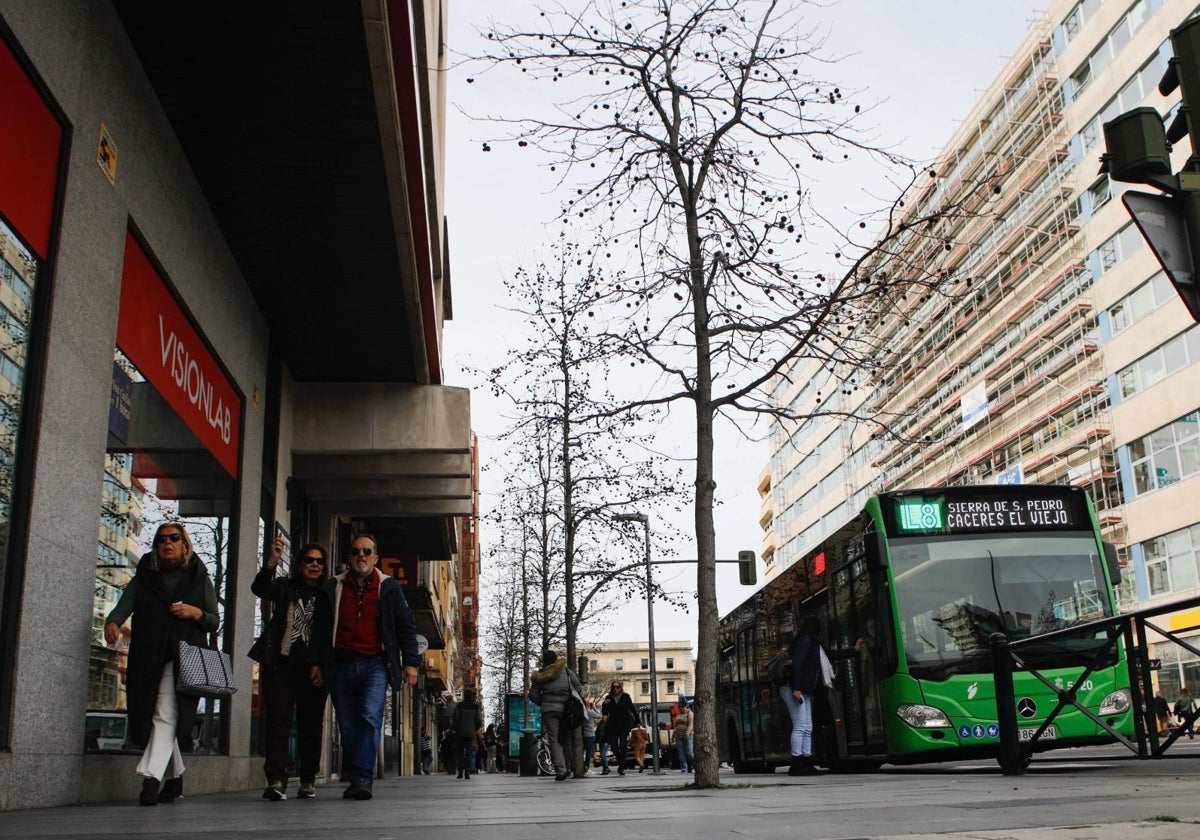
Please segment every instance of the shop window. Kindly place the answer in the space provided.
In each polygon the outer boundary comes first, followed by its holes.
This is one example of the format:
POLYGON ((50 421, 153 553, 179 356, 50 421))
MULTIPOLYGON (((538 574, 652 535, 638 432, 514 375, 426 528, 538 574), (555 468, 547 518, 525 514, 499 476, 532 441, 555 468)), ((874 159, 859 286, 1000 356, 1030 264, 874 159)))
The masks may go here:
MULTIPOLYGON (((157 526, 167 520, 185 527, 197 556, 206 568, 216 591, 219 626, 210 641, 232 651, 232 637, 225 619, 229 580, 236 576, 232 565, 242 399, 136 239, 128 236, 113 371, 104 478, 101 490, 93 623, 100 631, 93 636, 89 669, 89 698, 91 710, 118 711, 126 709, 125 662, 135 622, 124 621, 117 645, 108 647, 103 634, 104 619, 112 612, 148 552, 157 526)), ((226 701, 201 700, 192 735, 197 753, 223 752, 227 744, 226 701)))

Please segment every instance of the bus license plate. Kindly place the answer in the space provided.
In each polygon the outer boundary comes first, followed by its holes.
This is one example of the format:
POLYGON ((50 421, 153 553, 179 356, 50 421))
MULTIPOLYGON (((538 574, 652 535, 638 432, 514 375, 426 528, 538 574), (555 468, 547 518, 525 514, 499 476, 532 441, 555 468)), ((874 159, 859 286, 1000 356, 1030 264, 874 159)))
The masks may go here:
MULTIPOLYGON (((1031 741, 1038 730, 1038 727, 1029 727, 1027 728, 1019 728, 1018 733, 1019 737, 1019 741, 1024 742, 1031 741)), ((1056 729, 1055 725, 1049 725, 1038 739, 1039 741, 1046 740, 1053 740, 1057 738, 1056 729)))

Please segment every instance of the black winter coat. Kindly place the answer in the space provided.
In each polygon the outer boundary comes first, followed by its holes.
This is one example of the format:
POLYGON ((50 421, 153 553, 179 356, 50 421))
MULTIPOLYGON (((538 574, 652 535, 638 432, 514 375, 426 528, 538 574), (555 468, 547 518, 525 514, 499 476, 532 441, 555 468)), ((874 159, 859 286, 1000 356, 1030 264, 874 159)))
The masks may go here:
POLYGON ((636 711, 630 696, 622 692, 619 699, 614 699, 611 693, 605 697, 601 707, 601 713, 605 719, 605 728, 606 736, 610 741, 618 735, 629 732, 636 724, 637 720, 636 711))
MULTIPOLYGON (((167 590, 160 571, 150 568, 150 554, 145 554, 139 563, 135 575, 137 587, 131 618, 131 630, 126 679, 126 694, 130 736, 133 743, 140 748, 148 742, 164 663, 175 661, 180 640, 200 647, 206 644, 208 635, 202 621, 175 618, 170 611, 171 604, 177 601, 205 610, 207 589, 211 587, 207 569, 193 554, 191 566, 186 569, 177 589, 173 592, 167 590)), ((178 717, 176 732, 181 751, 192 750, 192 730, 199 698, 176 693, 178 717)))
POLYGON ((820 645, 818 640, 810 635, 799 635, 791 643, 792 669, 790 685, 793 690, 799 689, 805 696, 814 694, 821 681, 820 645))

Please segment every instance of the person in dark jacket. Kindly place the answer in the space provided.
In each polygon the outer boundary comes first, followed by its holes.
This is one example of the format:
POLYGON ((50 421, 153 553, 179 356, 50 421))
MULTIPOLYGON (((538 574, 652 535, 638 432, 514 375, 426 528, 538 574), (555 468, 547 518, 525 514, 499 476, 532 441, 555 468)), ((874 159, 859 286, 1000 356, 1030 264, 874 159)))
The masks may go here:
POLYGON ((457 744, 457 779, 470 779, 472 770, 476 765, 477 748, 476 741, 478 731, 483 725, 482 711, 477 704, 475 691, 471 689, 464 689, 462 701, 457 704, 453 714, 452 724, 457 744))
MULTIPOLYGON (((623 690, 623 684, 614 680, 610 685, 610 691, 601 704, 601 719, 603 723, 606 741, 611 747, 617 761, 618 775, 625 775, 626 752, 628 748, 628 734, 637 723, 637 716, 632 700, 623 690)), ((606 776, 609 772, 606 758, 601 774, 606 776)))
POLYGON ((256 596, 272 604, 271 618, 266 628, 260 670, 265 716, 265 752, 264 771, 267 782, 262 798, 272 801, 286 800, 289 735, 294 713, 297 733, 297 758, 300 798, 315 798, 315 779, 319 766, 327 688, 314 683, 309 660, 314 616, 318 600, 329 596, 321 585, 328 562, 328 551, 319 543, 307 543, 300 549, 288 577, 276 577, 276 568, 287 545, 281 536, 274 543, 251 587, 256 596))
POLYGON ((185 769, 181 753, 192 751, 191 735, 199 698, 175 693, 175 665, 179 641, 203 647, 209 634, 215 632, 219 623, 216 593, 205 566, 195 554, 189 537, 181 522, 164 522, 156 530, 151 551, 143 556, 116 606, 106 618, 105 637, 108 644, 113 646, 121 636, 120 626, 131 617, 136 631, 131 634, 126 675, 126 693, 130 740, 145 750, 136 771, 144 780, 138 803, 145 805, 173 802, 182 792, 182 775, 185 769))
MULTIPOLYGON (((792 759, 788 775, 810 775, 817 772, 812 758, 813 708, 818 687, 830 687, 833 669, 819 639, 820 623, 816 616, 807 616, 801 620, 800 632, 790 644, 791 666, 790 682, 779 687, 780 694, 788 709, 792 724, 790 747, 792 759)), ((864 644, 860 638, 852 651, 835 651, 836 658, 852 657, 864 644)))
POLYGON ((342 749, 350 769, 350 785, 343 793, 344 799, 369 800, 373 795, 373 783, 388 686, 395 690, 416 684, 420 659, 417 650, 415 620, 398 581, 377 571, 378 545, 374 537, 362 533, 352 540, 347 571, 327 583, 328 600, 318 601, 310 660, 315 685, 327 684, 337 715, 342 749))

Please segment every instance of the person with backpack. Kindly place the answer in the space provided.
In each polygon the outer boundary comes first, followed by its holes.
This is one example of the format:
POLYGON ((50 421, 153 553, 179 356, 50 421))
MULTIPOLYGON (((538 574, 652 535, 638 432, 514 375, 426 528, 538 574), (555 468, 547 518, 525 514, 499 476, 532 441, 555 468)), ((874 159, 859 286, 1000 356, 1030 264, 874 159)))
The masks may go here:
POLYGON ((1188 687, 1181 687, 1179 691, 1179 696, 1173 708, 1173 712, 1175 716, 1179 721, 1189 739, 1194 737, 1195 720, 1188 724, 1186 718, 1195 708, 1195 700, 1191 696, 1188 687))

